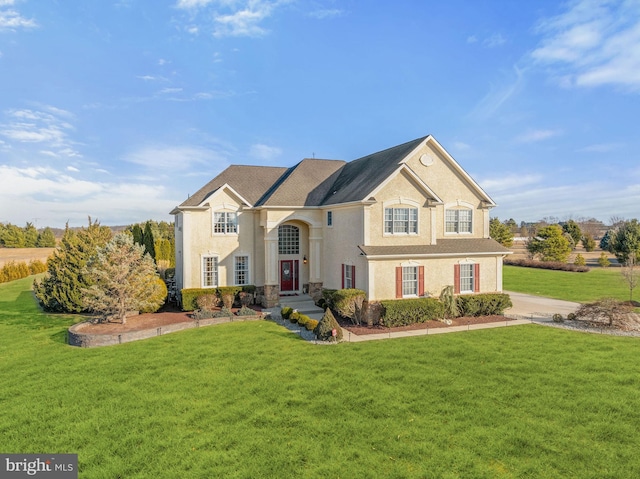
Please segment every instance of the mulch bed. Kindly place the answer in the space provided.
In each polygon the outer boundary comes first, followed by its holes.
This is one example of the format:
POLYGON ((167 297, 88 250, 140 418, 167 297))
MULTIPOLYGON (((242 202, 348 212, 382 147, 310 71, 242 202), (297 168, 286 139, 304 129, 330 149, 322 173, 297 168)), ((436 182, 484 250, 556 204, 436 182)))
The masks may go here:
MULTIPOLYGON (((185 312, 174 306, 165 306, 155 313, 145 313, 128 317, 124 325, 118 322, 100 323, 95 324, 91 323, 86 324, 80 329, 84 332, 94 334, 112 334, 156 328, 170 324, 193 321, 192 312, 185 312)), ((231 311, 235 313, 240 308, 233 308, 231 311)), ((257 311, 262 311, 257 307, 251 307, 257 311)))
POLYGON ((424 323, 418 323, 410 325, 388 328, 381 326, 374 326, 370 327, 364 326, 354 326, 348 321, 341 318, 337 318, 339 323, 342 328, 356 335, 376 334, 393 332, 421 330, 439 328, 447 328, 457 326, 465 326, 469 325, 502 322, 510 320, 504 316, 494 315, 492 316, 470 317, 462 317, 450 320, 453 324, 449 325, 443 322, 431 320, 424 323))

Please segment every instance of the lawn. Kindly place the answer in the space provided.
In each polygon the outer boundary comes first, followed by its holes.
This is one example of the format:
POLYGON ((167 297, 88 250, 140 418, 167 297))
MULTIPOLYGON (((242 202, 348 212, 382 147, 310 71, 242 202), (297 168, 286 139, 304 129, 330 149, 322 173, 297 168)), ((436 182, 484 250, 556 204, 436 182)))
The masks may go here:
MULTIPOLYGON (((587 302, 596 300, 603 297, 612 297, 622 300, 629 300, 629 289, 620 272, 620 268, 593 268, 590 272, 580 273, 547 270, 514 266, 503 266, 503 286, 505 290, 578 302, 587 302)), ((640 288, 634 292, 634 300, 638 300, 640 288)))
POLYGON ((312 346, 272 322, 235 323, 190 330, 144 341, 97 349, 77 349, 64 344, 64 329, 78 318, 45 315, 36 309, 27 279, 0 285, 0 451, 7 453, 79 453, 80 478, 421 478, 640 478, 640 395, 639 339, 585 334, 534 325, 332 346, 312 346))

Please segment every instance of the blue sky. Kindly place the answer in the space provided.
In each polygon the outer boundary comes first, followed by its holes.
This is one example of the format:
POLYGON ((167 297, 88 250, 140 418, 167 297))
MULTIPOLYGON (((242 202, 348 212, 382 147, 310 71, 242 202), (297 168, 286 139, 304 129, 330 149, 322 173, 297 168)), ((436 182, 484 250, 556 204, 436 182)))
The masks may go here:
POLYGON ((351 160, 431 133, 499 204, 491 216, 531 221, 550 216, 565 218, 595 217, 607 222, 611 216, 638 217, 640 200, 640 1, 605 0, 547 1, 488 1, 222 0, 121 0, 45 2, 33 0, 0 0, 0 222, 57 226, 86 224, 88 215, 106 225, 127 224, 148 219, 171 220, 169 211, 230 164, 293 165, 305 157, 351 160))

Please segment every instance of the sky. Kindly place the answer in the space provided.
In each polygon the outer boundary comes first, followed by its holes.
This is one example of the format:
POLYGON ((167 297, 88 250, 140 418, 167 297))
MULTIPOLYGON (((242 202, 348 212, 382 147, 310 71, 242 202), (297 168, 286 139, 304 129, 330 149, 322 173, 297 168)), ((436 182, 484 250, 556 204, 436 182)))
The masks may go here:
POLYGON ((0 0, 0 222, 54 227, 86 225, 89 216, 105 225, 121 225, 153 219, 171 221, 170 211, 231 164, 292 166, 306 157, 352 160, 431 133, 499 205, 490 214, 503 220, 535 221, 545 217, 611 219, 640 217, 640 0, 507 1, 417 0, 376 1, 338 0, 133 0, 68 1, 0 0))

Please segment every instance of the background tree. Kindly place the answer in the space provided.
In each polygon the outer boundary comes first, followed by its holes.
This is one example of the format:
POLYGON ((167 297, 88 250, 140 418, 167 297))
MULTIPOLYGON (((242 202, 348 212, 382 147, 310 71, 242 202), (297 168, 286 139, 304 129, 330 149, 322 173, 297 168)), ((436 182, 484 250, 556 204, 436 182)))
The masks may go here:
POLYGON ((1 236, 0 241, 6 248, 21 248, 25 247, 25 238, 23 229, 15 225, 9 223, 3 226, 5 227, 2 230, 2 238, 1 236))
POLYGON ((108 227, 100 226, 98 222, 92 222, 90 217, 88 227, 80 230, 72 230, 67 227, 59 245, 47 262, 47 274, 41 281, 35 280, 33 291, 45 310, 55 312, 81 312, 85 310, 82 294, 82 289, 90 286, 91 280, 85 274, 84 270, 89 260, 96 252, 98 247, 104 246, 111 238, 111 231, 108 227))
POLYGON ((640 257, 640 224, 636 218, 622 223, 615 229, 611 235, 607 245, 607 250, 615 255, 619 263, 624 264, 627 262, 632 254, 636 257, 640 257))
POLYGON ((605 251, 609 251, 609 245, 611 240, 612 232, 611 230, 607 230, 606 232, 600 240, 599 245, 601 249, 605 251))
POLYGON ((571 247, 567 238, 563 236, 563 230, 557 223, 540 228, 535 237, 530 238, 527 244, 527 249, 532 256, 539 256, 542 261, 555 261, 566 262, 571 252, 571 247))
POLYGON ((503 223, 497 218, 490 218, 490 235, 493 239, 501 244, 506 247, 511 247, 513 244, 513 239, 514 235, 510 227, 503 223))
POLYGON ((609 267, 611 264, 610 260, 608 258, 606 253, 604 252, 602 252, 598 260, 598 264, 602 267, 605 268, 609 267))
POLYGON ((51 228, 47 227, 38 234, 38 238, 36 242, 36 247, 40 248, 51 247, 56 247, 56 239, 54 234, 51 228))
POLYGON ((596 244, 594 239, 591 233, 585 233, 582 238, 582 242, 584 249, 588 252, 592 252, 595 248, 596 244))
POLYGON ((578 224, 573 220, 569 220, 562 225, 563 231, 569 235, 573 241, 574 248, 579 243, 582 237, 582 233, 578 224))
POLYGON ((131 236, 123 233, 115 236, 112 240, 103 247, 98 248, 95 256, 91 258, 84 272, 91 279, 91 286, 83 289, 83 298, 86 309, 102 314, 104 320, 111 316, 125 324, 127 311, 155 311, 163 304, 166 297, 166 287, 162 290, 154 262, 143 246, 135 244, 131 236))
POLYGON ((143 233, 142 229, 139 224, 134 224, 131 229, 131 231, 133 238, 133 242, 136 244, 143 245, 143 233))
POLYGON ((148 221, 145 225, 143 236, 143 241, 145 252, 149 254, 151 258, 155 261, 156 257, 154 240, 154 236, 151 225, 151 222, 148 221))
POLYGON ((35 248, 37 243, 38 236, 38 232, 33 223, 27 222, 24 228, 25 248, 35 248))

